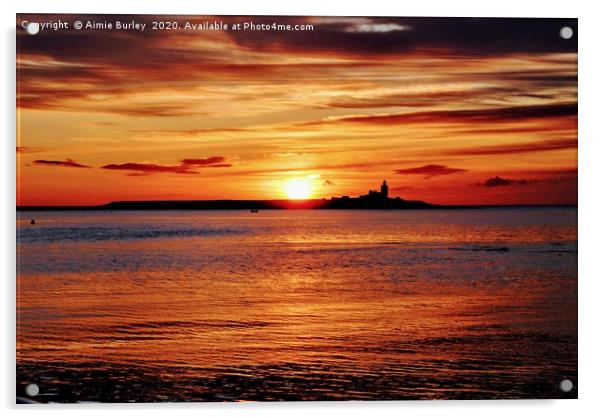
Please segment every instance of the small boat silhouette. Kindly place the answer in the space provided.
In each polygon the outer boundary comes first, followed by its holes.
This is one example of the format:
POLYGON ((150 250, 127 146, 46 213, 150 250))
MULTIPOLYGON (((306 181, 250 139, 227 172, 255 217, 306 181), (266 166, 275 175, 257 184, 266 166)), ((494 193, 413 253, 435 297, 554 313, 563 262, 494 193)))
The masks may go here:
POLYGON ((250 212, 253 213, 257 213, 260 211, 257 209, 251 209, 250 212))
POLYGON ((30 224, 33 225, 35 224, 35 219, 31 219, 30 224))

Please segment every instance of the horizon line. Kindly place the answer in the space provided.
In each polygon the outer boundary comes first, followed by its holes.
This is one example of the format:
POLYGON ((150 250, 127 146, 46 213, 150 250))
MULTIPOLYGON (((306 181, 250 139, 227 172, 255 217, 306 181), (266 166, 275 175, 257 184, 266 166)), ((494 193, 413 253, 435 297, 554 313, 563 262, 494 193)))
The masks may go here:
MULTIPOLYGON (((144 203, 182 203, 205 202, 284 202, 291 203, 293 207, 276 207, 264 208, 261 210, 276 210, 299 209, 294 207, 295 204, 299 204, 323 201, 331 201, 333 198, 316 198, 312 199, 207 199, 185 200, 129 200, 113 201, 97 205, 16 205, 16 211, 37 210, 204 210, 194 208, 190 209, 172 208, 150 209, 141 208, 133 209, 114 207, 110 205, 121 203, 133 204, 144 203)), ((578 207, 578 203, 556 203, 548 204, 546 203, 524 204, 436 204, 428 203, 429 207, 423 208, 404 208, 407 209, 449 209, 492 208, 565 207, 578 207)), ((317 210, 323 210, 327 208, 315 207, 304 207, 300 209, 317 210)), ((246 210, 246 208, 234 209, 212 209, 215 210, 246 210)), ((354 210, 364 210, 373 208, 360 208, 354 210)), ((394 208, 384 209, 382 210, 400 210, 394 208)), ((404 200, 407 202, 422 202, 418 201, 404 200)), ((350 210, 342 208, 337 210, 350 210)), ((398 200, 395 198, 389 198, 392 200, 398 200)))

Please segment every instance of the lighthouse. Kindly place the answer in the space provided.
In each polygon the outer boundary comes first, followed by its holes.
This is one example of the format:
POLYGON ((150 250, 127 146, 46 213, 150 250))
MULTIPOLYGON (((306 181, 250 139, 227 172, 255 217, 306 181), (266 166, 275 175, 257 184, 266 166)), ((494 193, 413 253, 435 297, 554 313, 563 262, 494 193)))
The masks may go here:
POLYGON ((383 182, 381 186, 381 197, 384 199, 388 199, 388 186, 385 179, 383 182))

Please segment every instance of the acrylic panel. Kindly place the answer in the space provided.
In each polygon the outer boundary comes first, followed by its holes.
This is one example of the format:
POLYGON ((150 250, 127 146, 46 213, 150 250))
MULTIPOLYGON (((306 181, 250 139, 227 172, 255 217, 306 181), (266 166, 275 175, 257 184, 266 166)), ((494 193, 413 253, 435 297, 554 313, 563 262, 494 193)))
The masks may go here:
POLYGON ((17 14, 17 325, 16 380, 18 403, 348 400, 535 399, 577 398, 577 19, 269 16, 35 15, 17 14))

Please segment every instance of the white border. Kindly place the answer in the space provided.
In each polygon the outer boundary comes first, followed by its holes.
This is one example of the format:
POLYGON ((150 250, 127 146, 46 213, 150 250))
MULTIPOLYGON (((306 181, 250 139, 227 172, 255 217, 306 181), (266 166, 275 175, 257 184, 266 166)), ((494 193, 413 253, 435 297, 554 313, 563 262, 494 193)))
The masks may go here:
POLYGON ((599 77, 602 72, 599 40, 602 39, 600 15, 595 2, 502 0, 496 2, 467 0, 444 1, 422 0, 413 2, 377 0, 359 2, 316 0, 285 1, 241 0, 200 1, 186 0, 102 0, 98 2, 59 0, 21 0, 15 5, 2 1, 2 91, 5 95, 1 100, 4 137, 1 159, 2 193, 1 218, 3 222, 2 247, 3 284, 2 299, 3 337, 1 346, 3 367, 0 382, 1 407, 7 415, 56 417, 84 415, 125 417, 135 413, 157 418, 173 412, 183 416, 244 414, 248 416, 327 416, 340 413, 354 418, 371 414, 397 416, 496 417, 518 416, 539 414, 549 417, 588 416, 602 409, 597 399, 602 384, 600 332, 602 275, 597 262, 602 234, 600 181, 602 177, 600 167, 602 133, 600 128, 602 103, 599 77), (15 17, 16 13, 95 13, 218 14, 316 15, 431 16, 563 17, 579 17, 579 310, 579 400, 555 401, 454 401, 408 402, 331 402, 223 404, 54 405, 41 408, 35 406, 14 406, 15 270, 15 156, 14 152, 15 142, 15 17))

